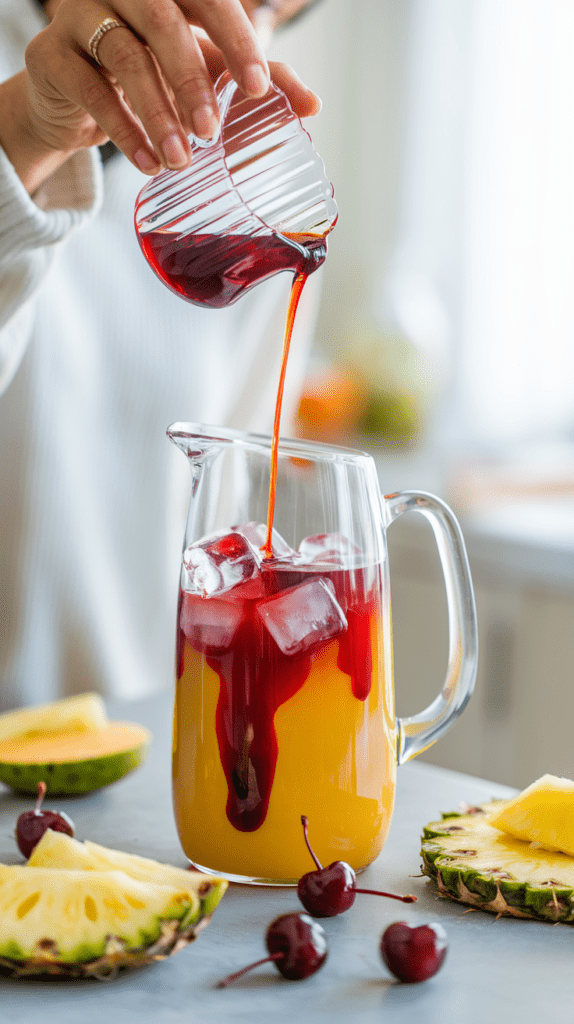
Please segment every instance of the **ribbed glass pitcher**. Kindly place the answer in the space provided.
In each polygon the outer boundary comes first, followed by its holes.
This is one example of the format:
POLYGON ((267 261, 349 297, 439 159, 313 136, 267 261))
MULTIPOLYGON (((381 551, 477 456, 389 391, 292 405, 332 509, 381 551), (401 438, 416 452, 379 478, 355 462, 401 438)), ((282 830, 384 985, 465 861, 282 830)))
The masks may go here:
POLYGON ((178 295, 196 304, 218 308, 229 305, 258 283, 283 270, 310 273, 326 258, 326 238, 338 218, 332 187, 325 174, 323 162, 314 149, 310 138, 282 91, 272 84, 264 99, 247 99, 226 71, 215 84, 221 122, 219 135, 209 142, 192 138, 192 164, 182 171, 164 171, 145 184, 136 201, 135 226, 142 251, 159 279, 178 295))

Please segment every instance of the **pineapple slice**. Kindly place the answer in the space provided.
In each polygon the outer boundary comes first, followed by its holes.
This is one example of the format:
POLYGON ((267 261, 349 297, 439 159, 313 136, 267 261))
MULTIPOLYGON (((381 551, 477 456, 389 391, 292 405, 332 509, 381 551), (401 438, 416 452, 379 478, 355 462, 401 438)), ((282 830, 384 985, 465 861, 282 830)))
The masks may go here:
POLYGON ((494 827, 490 821, 499 814, 503 814, 511 801, 495 801, 473 808, 466 814, 452 813, 445 814, 442 821, 431 823, 424 828, 421 853, 423 873, 435 879, 442 896, 499 915, 538 919, 544 921, 574 923, 574 858, 562 853, 536 848, 494 827))
POLYGON ((574 782, 566 779, 546 774, 498 810, 489 816, 489 824, 518 839, 533 843, 546 850, 564 853, 574 857, 574 782))
POLYGON ((47 829, 30 856, 26 866, 33 867, 75 869, 90 871, 121 871, 138 881, 173 885, 185 891, 200 895, 202 916, 212 914, 227 888, 227 882, 220 877, 190 871, 150 859, 104 847, 89 841, 81 842, 64 833, 47 829))
POLYGON ((80 974, 103 973, 115 967, 137 964, 160 958, 183 936, 189 942, 201 913, 198 895, 172 885, 142 883, 119 871, 57 870, 24 866, 0 866, 0 964, 19 974, 48 972, 80 974))
POLYGON ((85 693, 48 704, 26 708, 0 714, 0 741, 31 737, 55 733, 84 732, 103 728, 107 723, 105 708, 101 697, 95 693, 85 693))

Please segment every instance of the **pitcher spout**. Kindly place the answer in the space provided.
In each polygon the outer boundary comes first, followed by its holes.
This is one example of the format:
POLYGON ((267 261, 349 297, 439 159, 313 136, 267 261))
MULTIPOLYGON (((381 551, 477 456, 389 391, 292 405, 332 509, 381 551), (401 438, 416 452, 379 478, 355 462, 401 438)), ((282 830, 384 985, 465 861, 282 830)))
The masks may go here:
MULTIPOLYGON (((167 435, 172 442, 183 451, 192 462, 202 462, 209 454, 215 454, 225 448, 238 447, 245 449, 270 451, 271 445, 271 437, 266 435, 245 432, 231 428, 192 422, 176 422, 167 428, 167 435)), ((287 442, 292 445, 306 445, 306 442, 287 442)))
POLYGON ((202 464, 208 456, 214 454, 224 446, 233 442, 233 434, 240 436, 240 432, 225 431, 218 427, 196 423, 190 423, 176 422, 167 428, 166 435, 189 459, 194 464, 202 464))

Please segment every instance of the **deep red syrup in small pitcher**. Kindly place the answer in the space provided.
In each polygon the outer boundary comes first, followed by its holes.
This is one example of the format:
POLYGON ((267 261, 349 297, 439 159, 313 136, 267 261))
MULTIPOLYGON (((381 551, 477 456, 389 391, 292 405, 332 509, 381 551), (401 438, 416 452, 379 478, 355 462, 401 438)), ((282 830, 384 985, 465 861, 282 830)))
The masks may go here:
POLYGON ((256 284, 282 271, 293 271, 307 276, 324 262, 326 255, 326 238, 310 234, 281 234, 273 232, 254 234, 176 234, 172 232, 153 231, 138 237, 145 256, 159 278, 170 288, 184 298, 198 305, 219 308, 227 307, 256 284))
POLYGON ((193 236, 193 240, 151 232, 140 240, 146 256, 160 278, 177 293, 197 304, 218 307, 227 306, 254 284, 282 269, 295 271, 287 316, 273 430, 266 538, 261 550, 263 556, 260 583, 265 593, 250 598, 242 587, 206 599, 180 591, 178 643, 178 678, 182 681, 185 641, 202 654, 221 680, 215 724, 221 761, 228 785, 227 818, 237 830, 247 832, 256 830, 265 822, 278 754, 274 722, 275 711, 302 687, 310 673, 313 657, 330 642, 337 645, 337 666, 350 677, 349 684, 356 700, 365 701, 370 691, 372 670, 371 623, 376 610, 371 571, 354 569, 278 565, 272 541, 282 400, 290 344, 298 303, 307 278, 326 259, 327 237, 308 235, 217 236, 193 236), (327 635, 306 651, 284 655, 261 622, 257 607, 263 596, 268 598, 315 579, 327 580, 348 623, 344 631, 335 637, 327 635), (239 606, 239 622, 232 643, 219 648, 194 621, 194 603, 205 600, 221 604, 221 616, 229 615, 229 605, 239 606))

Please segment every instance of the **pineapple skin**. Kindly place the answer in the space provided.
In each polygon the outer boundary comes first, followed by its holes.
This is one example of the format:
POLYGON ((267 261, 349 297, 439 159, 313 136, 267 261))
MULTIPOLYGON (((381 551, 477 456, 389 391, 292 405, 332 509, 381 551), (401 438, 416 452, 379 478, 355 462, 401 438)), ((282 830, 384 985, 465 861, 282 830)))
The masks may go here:
POLYGON ((424 827, 421 846, 422 872, 435 881, 441 896, 496 915, 534 919, 542 922, 574 924, 574 859, 562 854, 545 853, 545 858, 549 866, 556 867, 545 881, 528 879, 529 861, 539 859, 540 851, 531 852, 528 843, 510 839, 514 845, 520 844, 523 848, 524 870, 519 877, 506 869, 504 858, 493 852, 491 868, 480 870, 473 866, 473 861, 488 848, 488 841, 477 842, 478 823, 483 831, 485 816, 501 808, 507 801, 494 801, 468 809, 469 813, 446 812, 441 821, 433 822, 424 827), (560 880, 560 872, 565 873, 567 880, 560 880))
POLYGON ((188 927, 181 927, 180 921, 167 921, 162 924, 161 935, 152 945, 136 950, 128 948, 126 942, 115 936, 108 936, 103 955, 90 961, 66 962, 59 961, 57 945, 46 940, 42 948, 36 948, 34 955, 26 960, 8 957, 0 957, 0 975, 16 978, 45 975, 75 978, 94 978, 100 980, 112 978, 121 970, 142 967, 164 959, 182 949, 196 938, 200 931, 209 921, 201 917, 198 922, 188 927))

